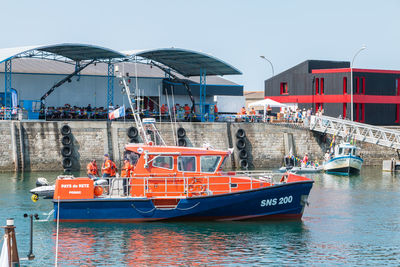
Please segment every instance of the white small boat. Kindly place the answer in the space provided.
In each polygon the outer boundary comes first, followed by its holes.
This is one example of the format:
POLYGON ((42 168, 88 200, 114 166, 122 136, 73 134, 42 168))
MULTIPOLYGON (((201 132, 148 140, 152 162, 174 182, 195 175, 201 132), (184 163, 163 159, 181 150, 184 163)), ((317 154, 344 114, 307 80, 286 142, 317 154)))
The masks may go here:
POLYGON ((298 167, 296 166, 291 168, 283 167, 282 167, 278 170, 281 172, 290 172, 299 174, 302 173, 317 173, 322 171, 322 167, 318 166, 314 166, 308 165, 306 166, 302 166, 298 167))
POLYGON ((360 148, 357 147, 349 143, 342 143, 335 146, 334 155, 326 159, 323 165, 323 168, 325 172, 333 174, 347 175, 357 173, 361 170, 361 165, 362 167, 363 160, 360 156, 360 148))
POLYGON ((302 173, 317 173, 322 171, 322 167, 318 166, 317 164, 315 165, 308 164, 306 165, 302 163, 298 166, 295 165, 299 163, 298 158, 296 161, 296 157, 292 156, 287 156, 289 157, 285 157, 284 162, 285 160, 285 166, 282 167, 278 170, 281 172, 290 172, 299 174, 302 173))

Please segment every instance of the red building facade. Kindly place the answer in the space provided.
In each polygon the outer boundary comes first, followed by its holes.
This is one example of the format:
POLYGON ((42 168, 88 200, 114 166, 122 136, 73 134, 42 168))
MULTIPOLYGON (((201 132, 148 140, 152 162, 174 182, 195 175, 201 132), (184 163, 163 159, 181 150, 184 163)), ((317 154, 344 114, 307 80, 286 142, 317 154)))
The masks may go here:
MULTIPOLYGON (((351 118, 351 71, 349 62, 326 61, 308 60, 265 81, 265 96, 282 103, 297 103, 300 108, 311 108, 315 111, 320 109, 324 109, 324 114, 329 116, 351 118)), ((353 68, 353 117, 354 121, 377 125, 400 125, 400 71, 386 70, 364 69, 353 68)))

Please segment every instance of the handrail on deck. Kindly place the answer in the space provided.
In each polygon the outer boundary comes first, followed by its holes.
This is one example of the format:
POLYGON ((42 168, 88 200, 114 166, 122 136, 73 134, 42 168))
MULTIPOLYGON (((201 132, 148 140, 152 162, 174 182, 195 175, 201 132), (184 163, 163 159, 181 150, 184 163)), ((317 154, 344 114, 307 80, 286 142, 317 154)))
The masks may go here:
POLYGON ((141 197, 146 197, 150 195, 153 199, 160 198, 168 198, 172 195, 176 198, 186 198, 191 196, 191 193, 198 193, 196 190, 191 192, 191 188, 198 187, 200 186, 202 195, 211 195, 217 193, 232 193, 232 183, 236 184, 236 187, 240 185, 250 185, 250 189, 254 189, 254 181, 265 183, 276 184, 280 184, 281 173, 268 173, 271 175, 266 177, 265 172, 257 172, 259 173, 246 176, 247 180, 232 182, 232 178, 245 178, 242 176, 233 175, 221 176, 204 176, 182 177, 172 177, 168 176, 158 177, 127 177, 129 178, 122 177, 108 178, 110 182, 109 184, 95 183, 95 186, 101 186, 104 190, 105 194, 100 197, 106 197, 110 198, 115 197, 125 197, 130 196, 130 192, 135 188, 142 187, 143 189, 141 197), (150 185, 156 185, 165 187, 163 191, 149 192, 150 185), (213 189, 213 186, 220 186, 222 185, 226 185, 228 186, 226 190, 217 190, 213 189), (222 176, 230 179, 226 182, 221 182, 217 180, 213 181, 213 178, 221 178, 222 176), (172 191, 170 190, 172 186, 181 186, 183 190, 177 191, 172 191), (144 182, 134 183, 141 180, 144 182), (158 183, 153 183, 151 182, 158 181, 158 183))

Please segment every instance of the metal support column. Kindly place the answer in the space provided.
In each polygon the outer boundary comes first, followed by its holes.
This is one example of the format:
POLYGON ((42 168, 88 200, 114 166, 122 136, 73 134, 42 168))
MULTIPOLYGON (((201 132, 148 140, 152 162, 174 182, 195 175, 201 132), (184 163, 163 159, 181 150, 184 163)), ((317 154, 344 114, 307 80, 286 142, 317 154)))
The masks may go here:
POLYGON ((114 105, 114 64, 110 63, 108 63, 107 82, 107 109, 109 109, 109 107, 114 105))
POLYGON ((201 120, 202 122, 206 121, 205 115, 206 99, 206 69, 200 69, 200 109, 200 114, 201 120))
POLYGON ((6 62, 5 60, 5 73, 4 71, 5 79, 5 83, 4 106, 7 107, 8 107, 8 103, 7 99, 10 98, 11 86, 11 75, 12 69, 11 60, 7 60, 6 62))
MULTIPOLYGON (((75 66, 75 72, 78 71, 81 66, 79 61, 76 61, 75 66)), ((80 77, 80 72, 77 72, 76 77, 77 75, 77 81, 79 81, 81 76, 80 77)))

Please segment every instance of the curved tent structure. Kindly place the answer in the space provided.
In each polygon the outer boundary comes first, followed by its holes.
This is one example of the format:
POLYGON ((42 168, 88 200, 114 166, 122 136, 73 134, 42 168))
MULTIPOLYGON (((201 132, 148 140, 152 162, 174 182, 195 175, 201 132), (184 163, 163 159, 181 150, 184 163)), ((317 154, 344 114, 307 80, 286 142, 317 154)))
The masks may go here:
POLYGON ((84 44, 68 43, 61 44, 49 45, 36 46, 32 46, 9 48, 0 49, 0 63, 16 58, 28 57, 29 58, 40 58, 57 60, 62 61, 71 61, 94 60, 108 60, 120 58, 124 58, 125 55, 117 51, 110 49, 98 46, 84 44))
POLYGON ((200 52, 190 50, 173 48, 165 48, 163 49, 157 49, 141 51, 133 55, 152 60, 161 63, 166 66, 187 77, 194 76, 200 76, 202 70, 206 72, 207 75, 235 75, 242 74, 240 71, 231 65, 217 58, 200 52))

